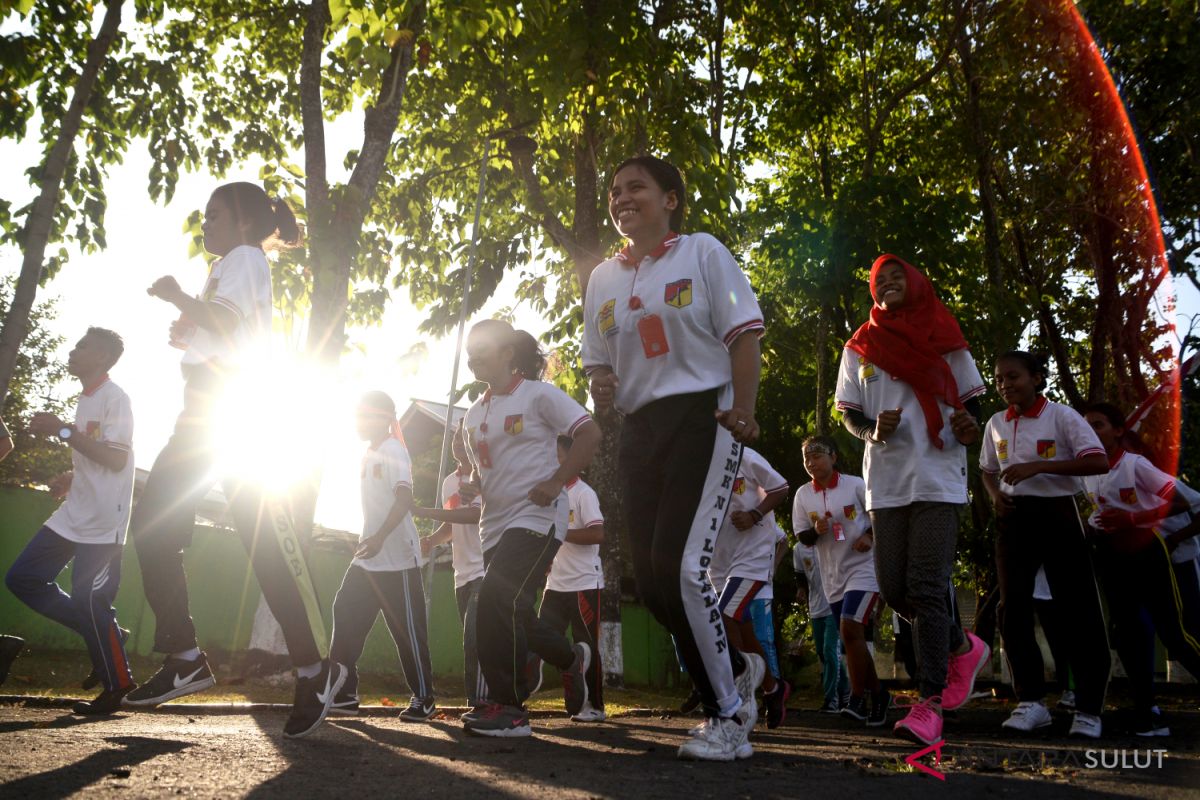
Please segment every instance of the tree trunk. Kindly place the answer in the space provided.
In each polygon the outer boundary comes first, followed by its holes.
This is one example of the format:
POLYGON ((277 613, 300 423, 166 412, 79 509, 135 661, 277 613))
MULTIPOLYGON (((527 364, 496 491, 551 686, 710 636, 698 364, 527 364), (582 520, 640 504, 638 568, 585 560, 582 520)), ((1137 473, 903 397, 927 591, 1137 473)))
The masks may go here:
POLYGON ((63 176, 81 125, 83 114, 93 92, 99 71, 117 35, 120 24, 123 0, 108 0, 102 23, 96 38, 88 45, 87 57, 55 142, 41 171, 40 192, 32 207, 21 234, 24 250, 22 266, 0 336, 0 402, 6 397, 16 364, 20 347, 27 333, 29 318, 41 278, 45 252, 51 234, 63 176))
POLYGON ((828 302, 822 302, 818 318, 816 350, 817 361, 816 404, 815 408, 816 430, 817 435, 830 435, 830 401, 833 391, 829 381, 830 371, 829 337, 831 322, 831 314, 828 302))

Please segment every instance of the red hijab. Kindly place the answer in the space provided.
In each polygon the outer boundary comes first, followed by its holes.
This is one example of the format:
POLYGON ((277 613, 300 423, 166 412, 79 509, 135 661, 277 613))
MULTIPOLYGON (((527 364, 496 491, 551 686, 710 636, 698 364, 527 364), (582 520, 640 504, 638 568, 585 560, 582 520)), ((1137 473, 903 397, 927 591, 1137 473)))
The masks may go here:
POLYGON ((956 409, 962 408, 956 379, 942 355, 969 347, 957 322, 937 297, 928 277, 895 255, 883 254, 876 259, 870 270, 870 288, 874 302, 868 322, 861 325, 845 346, 911 386, 921 405, 930 439, 939 450, 944 444, 939 434, 944 426, 939 400, 956 409), (896 262, 904 268, 907 283, 904 304, 897 309, 885 310, 878 299, 876 283, 879 271, 889 262, 896 262))

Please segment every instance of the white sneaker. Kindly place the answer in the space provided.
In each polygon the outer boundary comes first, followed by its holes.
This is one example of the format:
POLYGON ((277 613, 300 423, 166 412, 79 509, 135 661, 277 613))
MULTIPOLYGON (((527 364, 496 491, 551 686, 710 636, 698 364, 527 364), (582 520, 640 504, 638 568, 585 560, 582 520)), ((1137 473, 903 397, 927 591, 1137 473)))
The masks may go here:
POLYGON ((756 724, 758 716, 757 710, 756 691, 763 681, 766 670, 766 664, 762 657, 754 653, 742 653, 746 666, 742 673, 735 678, 738 693, 742 703, 741 707, 749 712, 750 724, 751 729, 756 724))
POLYGON ((606 715, 604 711, 593 708, 590 703, 585 701, 585 703, 577 714, 571 716, 571 720, 577 722, 600 722, 606 720, 606 715))
POLYGON ((1061 695, 1057 703, 1057 706, 1062 709, 1074 711, 1076 708, 1076 700, 1075 693, 1071 690, 1064 690, 1061 695))
POLYGON ((710 720, 699 735, 690 738, 680 746, 677 754, 678 758, 686 760, 731 761, 737 758, 747 758, 753 753, 745 739, 747 735, 744 715, 740 712, 735 718, 710 720))
POLYGON ((1039 728, 1050 726, 1052 722, 1051 714, 1042 702, 1021 702, 1006 721, 1001 724, 1003 728, 1025 732, 1029 732, 1039 728))
POLYGON ((1069 733, 1070 736, 1080 736, 1088 738, 1097 739, 1101 737, 1102 725, 1101 720, 1099 716, 1084 713, 1077 711, 1074 715, 1073 721, 1069 733))
POLYGON ((710 719, 706 718, 703 721, 689 729, 688 733, 689 737, 695 738, 704 736, 707 729, 710 723, 710 719))

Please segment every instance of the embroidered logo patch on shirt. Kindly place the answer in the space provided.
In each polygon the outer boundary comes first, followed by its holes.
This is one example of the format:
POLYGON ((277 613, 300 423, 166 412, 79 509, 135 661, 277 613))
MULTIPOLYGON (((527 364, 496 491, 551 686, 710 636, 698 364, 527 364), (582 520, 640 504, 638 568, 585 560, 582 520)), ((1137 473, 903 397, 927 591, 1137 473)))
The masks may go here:
POLYGON ((383 466, 381 463, 377 463, 372 466, 372 474, 373 478, 378 479, 383 479, 383 466))
POLYGON ((86 422, 85 432, 86 436, 97 441, 100 439, 101 431, 100 422, 97 420, 90 420, 86 422))
POLYGON ((664 301, 669 305, 676 308, 681 308, 690 305, 692 301, 692 279, 683 279, 666 284, 664 295, 664 301))
POLYGON ((743 477, 739 477, 735 479, 733 486, 733 493, 739 495, 743 494, 745 490, 745 481, 743 477))
POLYGON ((856 519, 856 509, 854 505, 848 505, 843 507, 843 513, 844 517, 848 520, 852 520, 856 519))
POLYGON ((568 513, 569 519, 569 523, 573 524, 575 521, 575 517, 574 512, 573 510, 569 510, 569 515, 568 513))
POLYGON ((1119 488, 1119 494, 1120 500, 1123 504, 1132 506, 1138 504, 1138 498, 1135 488, 1130 487, 1128 488, 1119 488))
POLYGON ((860 380, 869 381, 877 377, 874 367, 870 362, 866 361, 865 357, 859 355, 858 359, 859 367, 859 374, 860 380))
POLYGON ((598 329, 602 335, 608 335, 615 327, 615 299, 609 299, 603 303, 597 317, 597 325, 598 329))
POLYGON ((809 514, 811 522, 815 525, 818 519, 817 513, 810 511, 809 514))
POLYGON ((996 442, 997 457, 1001 460, 1008 460, 1008 439, 1001 439, 996 442))
POLYGON ((507 434, 515 436, 520 434, 523 430, 523 414, 512 415, 506 416, 504 424, 504 429, 507 434))
POLYGON ((1044 459, 1053 459, 1056 454, 1055 440, 1044 440, 1037 440, 1036 447, 1038 455, 1044 459))

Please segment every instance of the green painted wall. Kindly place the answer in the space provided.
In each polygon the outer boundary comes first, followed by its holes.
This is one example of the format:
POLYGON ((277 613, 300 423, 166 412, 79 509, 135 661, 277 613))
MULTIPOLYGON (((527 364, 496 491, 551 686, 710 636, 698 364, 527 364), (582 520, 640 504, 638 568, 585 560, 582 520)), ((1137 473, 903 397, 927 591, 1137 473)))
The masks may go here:
MULTIPOLYGON (((189 579, 191 609, 201 647, 234 651, 247 648, 260 593, 238 535, 227 531, 197 526, 191 547, 185 551, 185 566, 189 579)), ((641 606, 627 605, 623 610, 624 677, 628 685, 674 686, 680 680, 670 639, 641 606)), ((0 567, 5 573, 28 541, 57 506, 47 493, 23 489, 0 488, 0 567)), ((439 568, 435 571, 430 631, 431 655, 435 674, 449 676, 461 673, 462 645, 451 571, 439 568)), ((83 650, 83 642, 75 634, 31 611, 5 589, 0 590, 0 632, 21 636, 34 647, 83 650)), ((122 581, 116 604, 119 622, 132 631, 130 650, 145 655, 152 652, 154 618, 145 602, 137 560, 132 546, 126 547, 122 563, 122 581)), ((313 552, 311 566, 328 631, 331 625, 329 608, 351 557, 318 546, 313 552)), ((365 672, 385 672, 399 669, 395 649, 381 617, 372 630, 359 666, 365 672)), ((69 587, 69 568, 59 579, 63 587, 69 587)))

